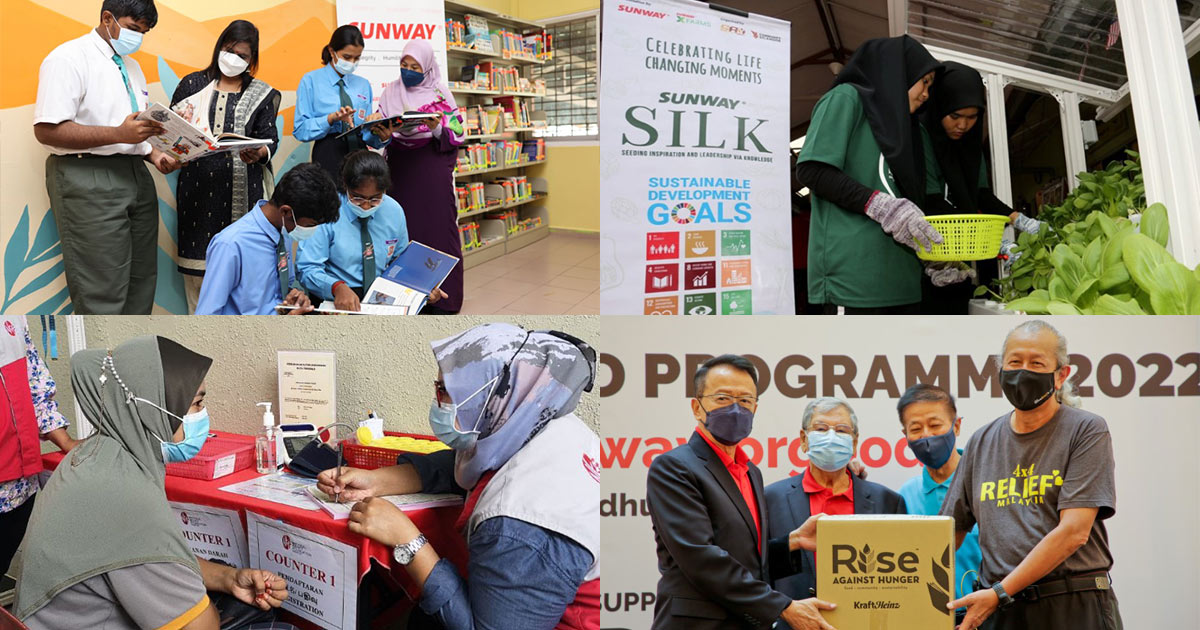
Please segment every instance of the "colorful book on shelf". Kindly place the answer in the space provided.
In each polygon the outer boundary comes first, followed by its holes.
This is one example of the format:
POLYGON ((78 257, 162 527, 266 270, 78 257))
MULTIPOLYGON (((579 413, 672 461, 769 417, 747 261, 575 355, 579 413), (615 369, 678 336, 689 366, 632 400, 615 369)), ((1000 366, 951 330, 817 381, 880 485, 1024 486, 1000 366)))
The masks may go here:
POLYGON ((464 16, 466 21, 466 31, 464 41, 466 47, 482 52, 489 53, 494 53, 491 36, 488 25, 487 20, 478 16, 468 14, 464 16))
POLYGON ((445 28, 448 46, 466 47, 465 37, 466 31, 465 23, 452 19, 446 19, 445 28))

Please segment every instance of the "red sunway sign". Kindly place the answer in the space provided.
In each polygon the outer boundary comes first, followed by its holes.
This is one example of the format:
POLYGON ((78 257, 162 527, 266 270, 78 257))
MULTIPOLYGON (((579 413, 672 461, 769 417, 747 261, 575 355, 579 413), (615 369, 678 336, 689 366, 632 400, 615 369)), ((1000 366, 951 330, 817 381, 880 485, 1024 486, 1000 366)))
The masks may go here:
POLYGON ((365 40, 399 40, 422 39, 433 39, 437 31, 438 24, 386 23, 366 23, 352 22, 353 25, 359 27, 365 40))

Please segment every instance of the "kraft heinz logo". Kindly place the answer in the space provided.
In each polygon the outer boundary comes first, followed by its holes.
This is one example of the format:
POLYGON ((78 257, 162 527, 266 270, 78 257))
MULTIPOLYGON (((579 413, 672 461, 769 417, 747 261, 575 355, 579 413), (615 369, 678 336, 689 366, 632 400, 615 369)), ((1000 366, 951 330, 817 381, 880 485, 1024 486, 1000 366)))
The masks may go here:
POLYGON ((622 4, 618 6, 618 11, 628 13, 635 15, 639 15, 656 19, 665 19, 668 15, 666 12, 654 11, 622 4))
POLYGON ((384 23, 373 23, 351 22, 352 25, 359 27, 365 40, 377 39, 382 40, 434 39, 438 24, 384 23))

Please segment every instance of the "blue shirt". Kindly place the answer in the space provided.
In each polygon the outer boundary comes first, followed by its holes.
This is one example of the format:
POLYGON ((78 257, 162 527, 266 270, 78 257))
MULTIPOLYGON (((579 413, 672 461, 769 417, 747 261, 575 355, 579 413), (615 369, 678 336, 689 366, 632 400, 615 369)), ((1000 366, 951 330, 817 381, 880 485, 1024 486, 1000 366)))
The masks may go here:
POLYGON ((291 240, 267 220, 261 209, 267 200, 260 200, 254 209, 213 237, 208 247, 206 257, 206 269, 195 314, 264 315, 275 313, 274 307, 282 302, 277 264, 277 247, 282 237, 289 260, 289 275, 295 283, 295 266, 291 258, 291 240))
MULTIPOLYGON (((592 555, 580 544, 564 536, 512 517, 497 516, 481 522, 469 536, 467 582, 446 558, 439 559, 426 581, 418 603, 425 613, 436 618, 446 630, 507 630, 513 628, 554 628, 575 598, 593 562, 592 555)), ((466 494, 454 479, 454 451, 448 450, 427 455, 403 454, 398 456, 397 465, 412 464, 422 482, 422 492, 466 494)))
MULTIPOLYGON (((341 195, 341 204, 338 221, 320 225, 314 235, 300 244, 297 254, 297 267, 301 282, 305 288, 327 300, 333 299, 332 286, 339 281, 345 281, 350 287, 363 287, 362 245, 360 220, 353 212, 353 207, 346 195, 341 195)), ((409 243, 404 211, 397 201, 385 194, 380 204, 369 217, 368 229, 375 252, 376 276, 382 275, 387 266, 409 243)))
MULTIPOLYGON (((298 86, 293 135, 300 142, 312 142, 332 134, 336 135, 343 132, 342 123, 329 124, 328 115, 342 108, 338 82, 341 78, 345 80, 345 89, 355 109, 354 122, 356 126, 362 124, 371 113, 373 96, 371 83, 367 79, 353 74, 342 77, 330 64, 304 74, 298 86)), ((368 130, 363 130, 362 139, 370 146, 379 148, 386 144, 368 130)))
MULTIPOLYGON (((920 515, 940 515, 942 504, 947 494, 954 475, 940 484, 935 482, 930 475, 927 468, 922 468, 922 474, 909 480, 900 488, 899 493, 904 499, 909 514, 920 515)), ((973 580, 980 579, 978 573, 981 561, 978 526, 975 526, 965 537, 955 556, 956 582, 956 598, 961 598, 973 591, 973 580), (968 570, 972 572, 964 584, 963 576, 968 570)))

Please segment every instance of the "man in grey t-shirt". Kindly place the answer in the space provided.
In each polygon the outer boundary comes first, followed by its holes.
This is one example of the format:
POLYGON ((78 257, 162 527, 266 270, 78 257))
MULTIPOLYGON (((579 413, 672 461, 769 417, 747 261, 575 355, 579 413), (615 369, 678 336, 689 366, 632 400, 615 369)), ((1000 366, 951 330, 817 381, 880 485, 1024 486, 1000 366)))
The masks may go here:
POLYGON ((1068 379, 1070 368, 1065 338, 1047 323, 1036 320, 1021 324, 1006 337, 1001 355, 1001 385, 1015 411, 1001 416, 974 434, 968 443, 941 512, 955 518, 958 543, 978 523, 982 554, 981 579, 985 587, 949 604, 951 609, 966 605, 968 611, 959 629, 974 630, 987 620, 990 630, 1034 630, 1066 628, 1117 630, 1123 627, 1107 573, 1112 563, 1104 521, 1115 513, 1114 464, 1110 434, 1105 419, 1077 408, 1078 400, 1068 379))

